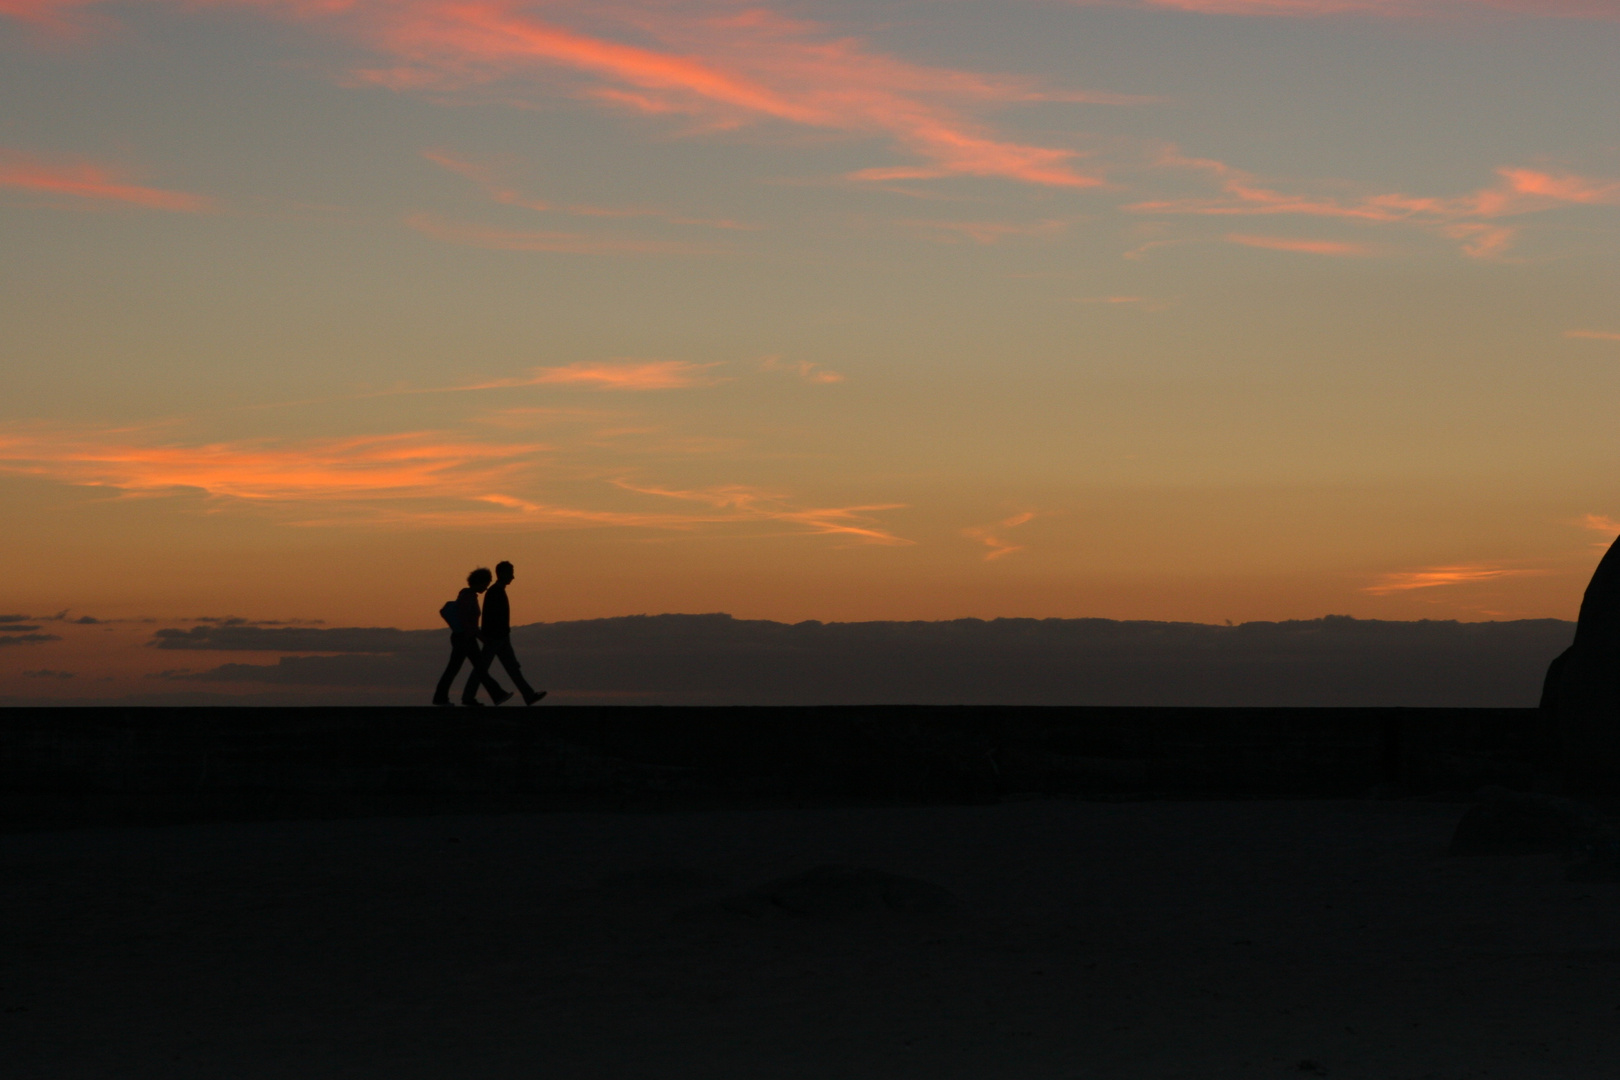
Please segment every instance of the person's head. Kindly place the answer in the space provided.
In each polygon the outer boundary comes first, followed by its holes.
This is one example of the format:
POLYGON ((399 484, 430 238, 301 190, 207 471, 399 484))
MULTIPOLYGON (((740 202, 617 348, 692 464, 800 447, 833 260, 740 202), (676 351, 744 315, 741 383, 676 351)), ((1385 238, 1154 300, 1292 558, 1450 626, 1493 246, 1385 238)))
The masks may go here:
POLYGON ((468 574, 467 579, 468 586, 476 592, 481 593, 487 589, 492 580, 491 571, 487 568, 480 567, 468 574))
POLYGON ((495 571, 497 579, 504 584, 514 579, 515 575, 514 569, 512 563, 508 561, 502 561, 496 564, 495 571))

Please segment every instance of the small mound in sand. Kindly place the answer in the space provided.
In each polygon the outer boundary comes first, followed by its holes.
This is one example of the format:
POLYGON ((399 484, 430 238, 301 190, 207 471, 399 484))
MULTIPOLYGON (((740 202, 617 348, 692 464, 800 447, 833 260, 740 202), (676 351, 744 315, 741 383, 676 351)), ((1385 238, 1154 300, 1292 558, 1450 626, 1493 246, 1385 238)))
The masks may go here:
POLYGON ((862 867, 822 865, 797 875, 772 882, 748 892, 684 913, 688 916, 736 915, 757 919, 779 914, 819 919, 845 919, 876 916, 891 913, 906 916, 936 915, 954 910, 958 903, 949 891, 929 882, 862 867))
POLYGON ((1457 826, 1449 847, 1451 855, 1506 855, 1568 852, 1604 833, 1603 825, 1596 811, 1585 804, 1544 794, 1515 792, 1500 788, 1490 788, 1482 792, 1482 799, 1467 812, 1457 826))

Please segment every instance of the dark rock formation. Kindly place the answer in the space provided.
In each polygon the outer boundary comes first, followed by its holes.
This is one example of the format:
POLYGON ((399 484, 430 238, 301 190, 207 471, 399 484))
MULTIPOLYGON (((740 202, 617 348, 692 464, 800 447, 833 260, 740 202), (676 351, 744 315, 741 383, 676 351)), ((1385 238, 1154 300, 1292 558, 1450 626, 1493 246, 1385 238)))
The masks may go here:
POLYGON ((1514 792, 1499 788, 1490 788, 1482 792, 1483 798, 1465 814, 1455 830, 1449 849, 1451 855, 1478 855, 1563 853, 1579 849, 1592 843, 1604 833, 1602 822, 1594 809, 1581 803, 1544 794, 1514 792))
POLYGON ((1620 539, 1616 540, 1601 560, 1585 592, 1573 644, 1550 663, 1543 686, 1541 709, 1559 733, 1563 771, 1575 790, 1614 787, 1620 780, 1620 539))

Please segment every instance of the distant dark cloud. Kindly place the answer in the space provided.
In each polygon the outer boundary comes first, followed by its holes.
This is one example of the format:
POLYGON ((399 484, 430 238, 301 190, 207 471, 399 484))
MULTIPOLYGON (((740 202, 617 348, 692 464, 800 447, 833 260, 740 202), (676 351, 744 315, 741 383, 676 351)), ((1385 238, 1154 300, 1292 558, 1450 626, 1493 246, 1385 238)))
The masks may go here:
POLYGON ((38 631, 43 629, 42 625, 18 624, 8 624, 0 629, 6 632, 19 633, 23 632, 38 631))
POLYGON ((76 677, 76 672, 60 671, 49 669, 32 670, 21 673, 26 677, 40 679, 71 679, 76 677))
POLYGON ((87 696, 63 697, 59 689, 51 696, 0 696, 0 708, 83 707, 241 707, 245 706, 306 707, 405 705, 417 703, 417 696, 409 694, 384 695, 372 689, 352 690, 317 688, 302 690, 291 688, 276 688, 264 691, 202 690, 189 685, 170 684, 152 688, 153 692, 110 696, 87 696))
POLYGON ((255 620, 234 616, 218 617, 205 616, 197 617, 190 621, 227 626, 314 626, 324 625, 324 620, 309 620, 299 619, 277 620, 255 620))
MULTIPOLYGON (((21 634, 0 635, 0 647, 18 645, 41 644, 61 640, 57 635, 37 633, 25 633, 21 634)), ((26 627, 21 629, 37 629, 37 627, 26 627)))
POLYGON ((407 687, 424 682, 430 686, 437 677, 441 666, 434 666, 434 660, 423 663, 413 658, 371 655, 346 655, 342 656, 284 656, 274 665, 231 663, 200 672, 168 676, 183 681, 226 683, 255 683, 291 686, 362 687, 407 687))
POLYGON ((716 616, 659 616, 526 627, 513 635, 521 657, 542 667, 544 681, 557 692, 634 693, 673 703, 804 704, 916 703, 1150 705, 1381 705, 1534 706, 1546 664, 1572 640, 1574 624, 1553 620, 1488 623, 1366 621, 1342 617, 1234 626, 1093 619, 1015 619, 789 625, 716 616))
POLYGON ((233 651, 396 653, 436 647, 447 635, 442 631, 407 631, 391 628, 319 628, 303 626, 270 627, 244 623, 204 624, 187 629, 169 628, 157 630, 149 644, 160 649, 233 651))
MULTIPOLYGON (((1081 619, 786 624, 716 615, 661 615, 530 625, 514 630, 514 641, 529 678, 560 702, 615 701, 680 704, 921 704, 1533 707, 1546 665, 1573 638, 1574 624, 1553 619, 1481 623, 1360 621, 1345 616, 1236 626, 1081 619)), ((207 626, 159 631, 151 644, 164 649, 268 651, 341 654, 285 656, 273 664, 228 664, 195 673, 177 669, 162 676, 192 682, 338 688, 427 696, 441 668, 447 633, 383 628, 275 628, 207 626)))
MULTIPOLYGON (((5 615, 0 615, 0 624, 9 624, 22 622, 43 621, 66 621, 70 609, 64 609, 53 615, 33 616, 15 614, 5 615)), ((87 615, 71 621, 80 624, 96 624, 102 621, 87 615)), ((6 629, 19 629, 7 625, 6 629)))

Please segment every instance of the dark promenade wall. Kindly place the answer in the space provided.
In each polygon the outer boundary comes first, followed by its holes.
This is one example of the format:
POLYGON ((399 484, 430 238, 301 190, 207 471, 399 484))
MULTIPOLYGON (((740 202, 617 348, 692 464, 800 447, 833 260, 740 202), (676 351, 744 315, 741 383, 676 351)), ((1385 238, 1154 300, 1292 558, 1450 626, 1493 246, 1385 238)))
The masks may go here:
POLYGON ((140 823, 516 810, 682 808, 840 803, 867 804, 981 802, 1037 794, 1083 798, 1355 797, 1376 789, 1389 793, 1469 792, 1490 782, 1521 788, 1546 786, 1556 751, 1534 709, 1018 707, 569 707, 472 711, 423 708, 113 708, 0 710, 0 830, 140 823))

